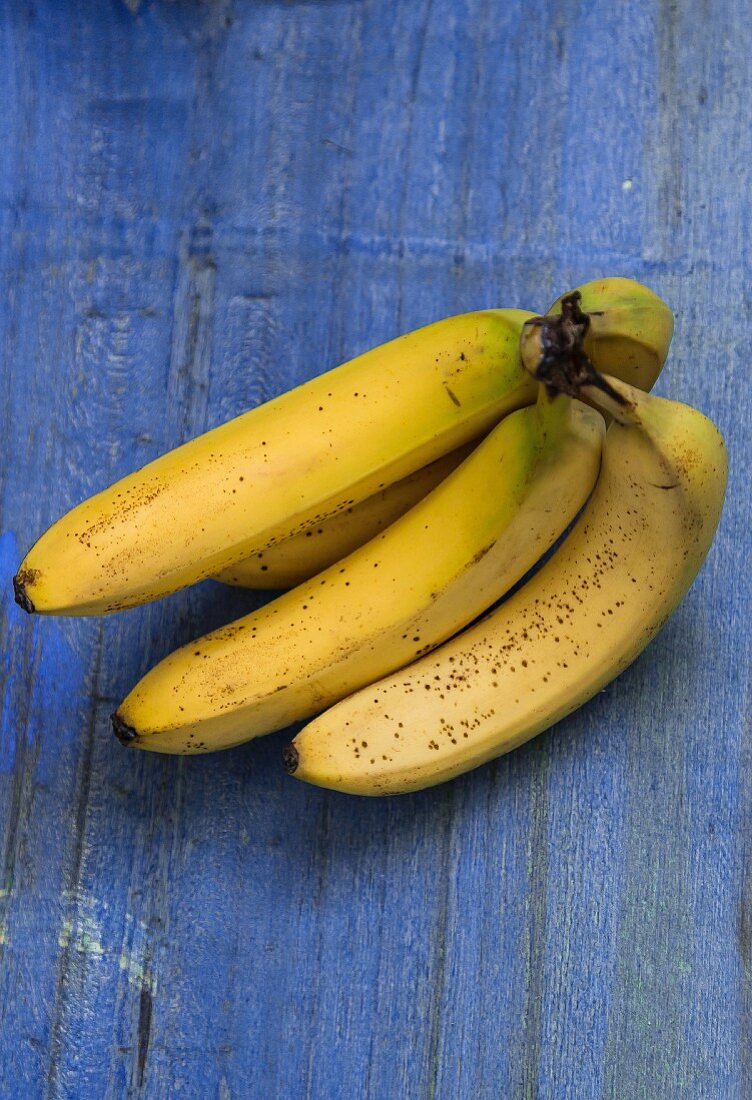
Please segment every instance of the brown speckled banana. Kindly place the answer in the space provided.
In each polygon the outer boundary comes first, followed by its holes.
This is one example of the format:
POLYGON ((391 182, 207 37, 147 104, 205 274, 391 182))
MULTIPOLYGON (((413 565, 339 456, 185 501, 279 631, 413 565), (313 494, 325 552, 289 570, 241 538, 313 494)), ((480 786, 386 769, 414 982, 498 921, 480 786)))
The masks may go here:
POLYGON ((490 428, 507 413, 534 401, 535 385, 519 363, 519 337, 527 312, 513 309, 482 311, 443 320, 376 348, 175 449, 78 506, 53 525, 31 549, 15 577, 16 599, 29 611, 75 614, 107 613, 151 600, 218 572, 370 496, 490 428))
POLYGON ((203 752, 232 746, 310 715, 433 648, 484 611, 528 571, 575 517, 591 490, 599 470, 604 421, 599 413, 567 397, 549 397, 541 386, 538 403, 507 416, 447 479, 381 534, 327 570, 250 615, 173 653, 147 674, 119 708, 113 723, 122 741, 141 748, 170 752, 203 752))
POLYGON ((409 667, 347 698, 315 719, 298 734, 284 755, 288 772, 312 783, 351 793, 379 795, 412 791, 448 780, 516 747, 576 709, 636 659, 685 594, 708 552, 721 512, 727 476, 727 459, 722 437, 707 417, 685 405, 647 395, 612 378, 610 394, 597 386, 584 386, 581 393, 616 417, 606 435, 602 468, 595 491, 572 532, 545 565, 511 598, 471 628, 409 667))
MULTIPOLYGON (((518 345, 522 323, 531 315, 519 310, 487 310, 446 319, 387 343, 179 447, 74 508, 51 527, 28 552, 14 580, 17 602, 29 612, 84 614, 111 612, 157 598, 236 564, 328 519, 466 442, 483 434, 509 412, 535 401, 535 385, 520 365, 518 345)), ((590 328, 593 361, 608 369, 614 353, 628 380, 649 389, 662 366, 671 336, 671 315, 664 303, 645 287, 626 279, 606 279, 582 287, 583 307, 601 313, 590 328)))

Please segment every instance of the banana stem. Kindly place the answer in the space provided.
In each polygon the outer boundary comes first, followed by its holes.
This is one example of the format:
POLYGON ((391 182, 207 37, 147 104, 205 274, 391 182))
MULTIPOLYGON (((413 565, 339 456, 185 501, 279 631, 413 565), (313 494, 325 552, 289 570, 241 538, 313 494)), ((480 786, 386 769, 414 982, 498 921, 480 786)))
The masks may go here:
POLYGON ((579 307, 581 292, 575 291, 561 299, 561 314, 532 318, 523 327, 520 343, 521 358, 524 366, 552 395, 561 394, 577 397, 589 391, 594 403, 622 422, 635 423, 634 404, 624 392, 598 371, 584 350, 584 341, 590 325, 590 316, 579 307))
MULTIPOLYGON (((626 386, 622 386, 617 379, 599 375, 599 382, 583 384, 580 394, 582 399, 613 417, 618 423, 628 426, 638 425, 642 423, 638 410, 637 404, 626 386), (599 383, 605 383, 605 387, 599 383)), ((645 400, 649 400, 648 395, 641 395, 645 400)))

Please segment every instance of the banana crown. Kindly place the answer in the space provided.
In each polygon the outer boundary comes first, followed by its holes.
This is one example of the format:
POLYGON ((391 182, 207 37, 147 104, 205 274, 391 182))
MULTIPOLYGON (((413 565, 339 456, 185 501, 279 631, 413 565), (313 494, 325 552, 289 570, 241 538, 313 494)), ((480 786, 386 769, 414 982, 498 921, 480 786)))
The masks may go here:
POLYGON ((637 421, 634 406, 622 388, 617 389, 594 365, 586 351, 586 340, 591 324, 591 317, 581 309, 581 291, 573 291, 561 299, 561 312, 531 319, 524 324, 520 340, 520 352, 523 365, 533 377, 545 386, 551 396, 562 393, 574 397, 588 397, 594 401, 593 391, 597 391, 597 403, 622 423, 637 421))
MULTIPOLYGON (((621 277, 608 277, 585 283, 574 289, 579 295, 579 306, 589 319, 584 338, 584 351, 602 374, 613 375, 645 392, 651 390, 667 358, 674 327, 673 315, 667 304, 649 288, 632 279, 621 277)), ((548 311, 550 316, 562 312, 568 294, 558 299, 548 311)))

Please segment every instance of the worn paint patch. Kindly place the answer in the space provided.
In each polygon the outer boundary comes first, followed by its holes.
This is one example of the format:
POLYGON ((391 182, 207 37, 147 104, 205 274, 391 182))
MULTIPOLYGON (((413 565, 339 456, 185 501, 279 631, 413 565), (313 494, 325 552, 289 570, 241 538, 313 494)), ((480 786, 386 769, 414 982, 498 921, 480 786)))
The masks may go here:
POLYGON ((75 906, 74 917, 65 917, 58 934, 58 945, 63 949, 70 949, 97 960, 111 953, 103 942, 102 922, 94 915, 99 902, 87 894, 76 893, 72 894, 66 890, 63 895, 66 901, 72 900, 75 906))

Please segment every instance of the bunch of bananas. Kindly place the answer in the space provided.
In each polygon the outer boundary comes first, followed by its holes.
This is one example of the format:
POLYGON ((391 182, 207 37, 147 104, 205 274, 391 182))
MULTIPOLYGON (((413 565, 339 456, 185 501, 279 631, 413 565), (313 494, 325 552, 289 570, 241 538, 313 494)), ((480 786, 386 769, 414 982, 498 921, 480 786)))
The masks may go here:
POLYGON ((673 330, 672 313, 653 292, 630 279, 612 278, 589 283, 562 297, 543 318, 517 309, 486 310, 449 318, 389 342, 179 447, 71 510, 31 548, 14 579, 17 602, 29 612, 91 614, 129 608, 210 576, 238 585, 288 589, 260 609, 176 651, 147 673, 112 716, 115 732, 124 744, 167 753, 197 753, 228 747, 312 717, 283 753, 287 771, 314 784, 365 795, 401 793, 445 781, 513 748, 579 707, 637 657, 687 591, 709 549, 721 512, 728 468, 723 438, 711 422, 690 406, 648 395, 665 361, 673 330))

